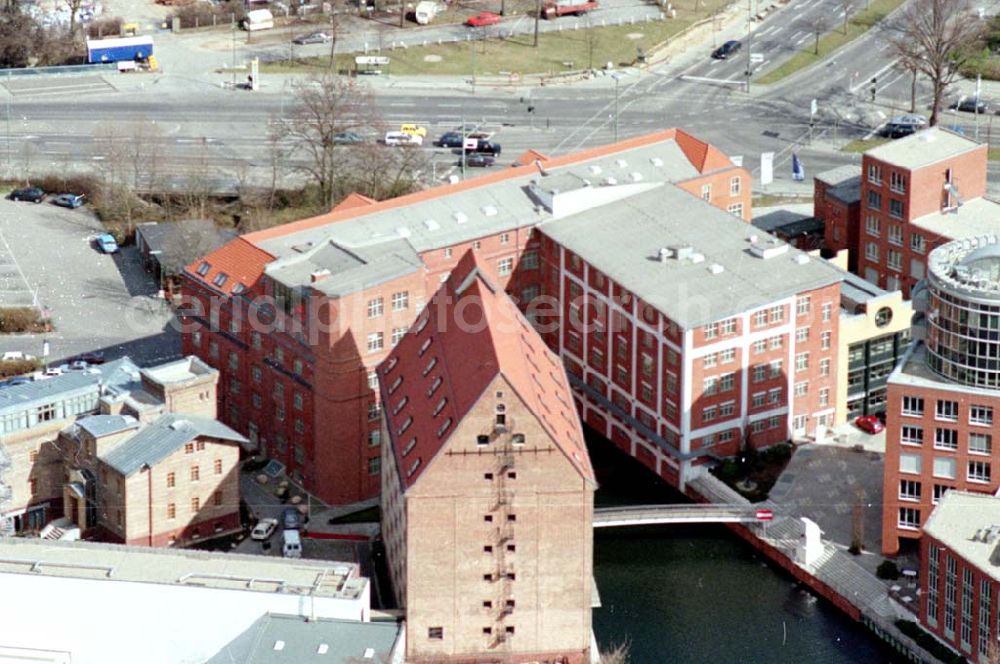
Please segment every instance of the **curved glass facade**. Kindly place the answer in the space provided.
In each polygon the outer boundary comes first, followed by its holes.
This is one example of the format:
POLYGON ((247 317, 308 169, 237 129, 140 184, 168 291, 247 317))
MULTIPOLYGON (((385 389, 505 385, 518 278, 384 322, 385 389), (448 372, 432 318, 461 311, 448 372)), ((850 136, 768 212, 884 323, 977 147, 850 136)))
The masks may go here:
POLYGON ((996 236, 956 241, 946 244, 932 252, 929 278, 930 298, 926 343, 929 367, 935 372, 953 381, 976 387, 1000 388, 1000 277, 995 256, 1000 250, 996 236))

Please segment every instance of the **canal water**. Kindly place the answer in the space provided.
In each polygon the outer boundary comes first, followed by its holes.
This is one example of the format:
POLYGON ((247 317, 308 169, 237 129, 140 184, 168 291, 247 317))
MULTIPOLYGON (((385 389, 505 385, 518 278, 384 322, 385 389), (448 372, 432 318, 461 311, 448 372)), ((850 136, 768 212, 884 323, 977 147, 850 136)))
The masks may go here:
MULTIPOLYGON (((753 548, 719 525, 609 529, 595 531, 594 569, 602 604, 593 614, 594 629, 602 651, 626 642, 631 664, 893 664, 902 661, 871 634, 777 568, 766 564, 753 548)), ((596 501, 600 505, 676 502, 682 498, 645 469, 604 440, 588 434, 588 442, 601 486, 596 501)))

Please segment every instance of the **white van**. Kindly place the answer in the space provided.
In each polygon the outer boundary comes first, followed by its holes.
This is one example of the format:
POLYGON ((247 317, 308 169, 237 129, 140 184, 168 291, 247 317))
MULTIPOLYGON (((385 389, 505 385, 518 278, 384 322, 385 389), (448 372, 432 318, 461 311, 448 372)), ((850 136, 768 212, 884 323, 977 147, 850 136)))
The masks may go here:
POLYGON ((259 30, 270 29, 274 28, 274 22, 272 13, 267 9, 260 9, 247 12, 243 25, 244 29, 251 32, 259 30))
POLYGON ((285 558, 302 558, 302 548, 299 530, 283 530, 283 542, 282 553, 285 558))
POLYGON ((422 145, 423 140, 422 136, 408 133, 401 131, 393 131, 385 134, 384 141, 385 145, 390 146, 418 146, 422 145))

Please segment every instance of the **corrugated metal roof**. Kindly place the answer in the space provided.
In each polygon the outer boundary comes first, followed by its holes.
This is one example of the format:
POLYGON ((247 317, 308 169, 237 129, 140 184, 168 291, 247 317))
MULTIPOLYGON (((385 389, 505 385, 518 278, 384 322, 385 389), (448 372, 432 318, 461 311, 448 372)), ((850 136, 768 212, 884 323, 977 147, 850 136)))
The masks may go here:
POLYGON ((247 439, 227 426, 216 420, 183 414, 171 413, 162 416, 110 450, 101 457, 104 462, 119 472, 127 476, 136 472, 145 465, 152 466, 195 438, 203 436, 245 444, 249 443, 247 439))
POLYGON ((330 619, 308 620, 304 617, 278 614, 265 614, 209 660, 205 664, 309 664, 313 662, 325 664, 353 664, 359 662, 387 662, 401 628, 395 623, 356 622, 330 619))
POLYGON ((101 384, 119 389, 139 380, 139 368, 127 357, 81 372, 73 372, 8 387, 0 389, 0 414, 10 411, 20 411, 27 408, 45 404, 94 389, 101 384))
POLYGON ((138 420, 132 416, 110 415, 92 415, 79 419, 76 424, 96 438, 118 432, 127 430, 133 428, 138 428, 139 424, 138 420))

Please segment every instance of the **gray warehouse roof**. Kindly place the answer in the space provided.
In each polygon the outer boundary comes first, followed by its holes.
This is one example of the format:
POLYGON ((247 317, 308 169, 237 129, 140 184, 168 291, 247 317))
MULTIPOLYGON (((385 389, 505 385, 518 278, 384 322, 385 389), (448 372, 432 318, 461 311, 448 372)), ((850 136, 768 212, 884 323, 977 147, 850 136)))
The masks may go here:
POLYGON ((540 230, 573 252, 587 257, 589 263, 685 328, 698 327, 795 294, 839 282, 843 275, 825 261, 814 258, 777 240, 732 215, 671 185, 662 185, 650 191, 561 219, 540 224, 540 230), (690 248, 691 258, 660 258, 660 248, 690 248), (754 248, 767 248, 766 258, 754 255, 754 248))
POLYGON ((138 420, 134 417, 130 416, 112 415, 91 415, 82 418, 76 422, 78 426, 89 433, 96 438, 134 428, 138 428, 139 424, 138 420))
POLYGON ((937 127, 931 127, 904 138, 891 141, 867 151, 866 155, 881 161, 909 169, 916 169, 936 163, 948 158, 979 148, 981 144, 960 134, 937 127))
POLYGON ((101 457, 103 461, 126 476, 133 474, 145 465, 153 465, 197 437, 201 436, 231 441, 242 444, 248 443, 247 439, 227 426, 215 420, 183 414, 170 413, 162 416, 110 450, 101 457))
POLYGON ((139 380, 139 368, 127 357, 80 372, 73 372, 7 387, 0 389, 0 413, 10 410, 22 410, 29 407, 46 404, 70 395, 74 392, 93 389, 100 384, 113 388, 123 388, 139 380))
POLYGON ((369 623, 329 619, 307 620, 302 617, 277 614, 265 614, 209 660, 205 664, 341 664, 373 663, 388 662, 401 628, 395 623, 369 623))

